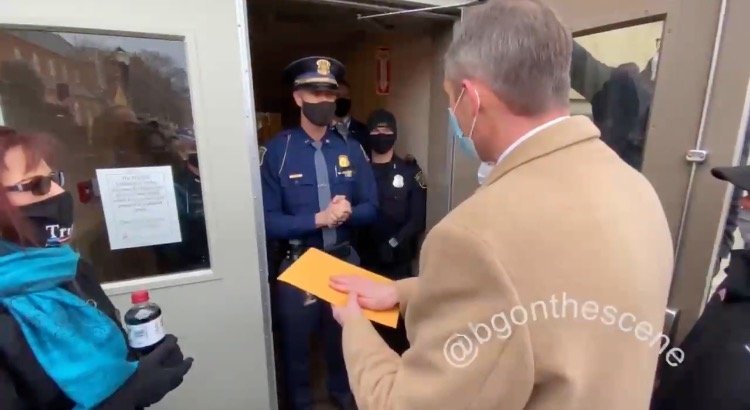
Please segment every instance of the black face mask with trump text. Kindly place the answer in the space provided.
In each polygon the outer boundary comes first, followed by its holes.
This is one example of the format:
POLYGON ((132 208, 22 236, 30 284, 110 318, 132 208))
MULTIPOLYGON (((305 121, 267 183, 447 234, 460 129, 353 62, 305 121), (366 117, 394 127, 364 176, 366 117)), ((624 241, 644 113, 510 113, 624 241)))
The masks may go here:
POLYGON ((73 224, 73 216, 74 200, 72 195, 67 191, 42 201, 19 207, 19 211, 25 216, 30 223, 32 230, 33 239, 36 246, 43 247, 52 247, 59 246, 66 243, 71 239, 73 224))

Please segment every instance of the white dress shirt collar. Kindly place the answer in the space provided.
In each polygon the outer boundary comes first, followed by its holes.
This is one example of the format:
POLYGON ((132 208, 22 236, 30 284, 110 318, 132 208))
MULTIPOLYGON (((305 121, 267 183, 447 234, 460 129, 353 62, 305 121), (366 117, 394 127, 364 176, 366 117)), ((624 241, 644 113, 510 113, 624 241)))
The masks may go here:
POLYGON ((515 149, 524 142, 540 132, 565 120, 571 117, 568 115, 556 118, 537 127, 531 130, 522 136, 518 139, 502 153, 495 164, 496 165, 500 163, 504 159, 515 149))

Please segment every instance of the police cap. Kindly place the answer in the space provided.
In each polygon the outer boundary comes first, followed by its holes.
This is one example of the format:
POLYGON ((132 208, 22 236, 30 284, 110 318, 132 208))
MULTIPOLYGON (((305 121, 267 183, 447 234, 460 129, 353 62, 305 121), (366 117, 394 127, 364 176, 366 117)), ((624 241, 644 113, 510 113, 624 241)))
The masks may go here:
POLYGON ((339 82, 343 80, 345 73, 345 68, 343 64, 337 60, 329 57, 313 56, 303 58, 290 63, 284 70, 283 75, 285 83, 293 85, 295 90, 302 88, 320 90, 337 90, 339 82))
POLYGON ((372 112, 369 117, 367 122, 368 130, 371 132, 380 127, 385 127, 391 130, 395 133, 397 132, 397 128, 395 116, 390 112, 383 109, 379 109, 372 112))

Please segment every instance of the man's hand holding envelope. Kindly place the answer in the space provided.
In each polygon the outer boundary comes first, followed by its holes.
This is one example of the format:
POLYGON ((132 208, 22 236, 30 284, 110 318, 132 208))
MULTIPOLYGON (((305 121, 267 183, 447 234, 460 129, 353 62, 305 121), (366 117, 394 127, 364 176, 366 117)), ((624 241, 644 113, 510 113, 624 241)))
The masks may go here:
POLYGON ((331 303, 336 319, 341 323, 354 316, 363 315, 372 321, 396 328, 399 312, 397 308, 397 298, 396 289, 392 280, 341 260, 315 248, 311 248, 279 276, 278 280, 285 282, 331 303))

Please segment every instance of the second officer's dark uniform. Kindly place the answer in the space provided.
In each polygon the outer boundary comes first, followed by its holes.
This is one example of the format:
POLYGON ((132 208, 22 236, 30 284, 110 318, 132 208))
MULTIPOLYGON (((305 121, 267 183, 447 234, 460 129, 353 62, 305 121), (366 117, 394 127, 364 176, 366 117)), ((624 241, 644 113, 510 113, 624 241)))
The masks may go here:
MULTIPOLYGON (((377 163, 375 155, 391 152, 397 137, 397 127, 395 117, 389 111, 377 110, 368 119, 369 144, 373 154, 372 166, 378 189, 378 200, 380 205, 376 223, 366 227, 358 234, 358 247, 362 255, 363 267, 397 281, 412 276, 412 264, 418 252, 418 239, 425 229, 426 207, 426 182, 422 171, 414 159, 404 160, 394 154, 389 162, 377 163), (379 129, 389 129, 393 134, 379 134, 379 129)), ((377 330, 393 350, 400 354, 409 347, 405 335, 403 320, 399 321, 398 329, 394 329, 375 324, 377 330)))
MULTIPOLYGON (((293 260, 310 247, 321 249, 341 259, 359 266, 359 256, 349 244, 353 228, 374 222, 377 210, 377 192, 373 175, 361 145, 354 140, 345 138, 329 126, 324 136, 317 141, 310 137, 302 127, 285 130, 273 138, 261 150, 261 170, 266 233, 268 239, 289 244, 289 257, 282 262, 279 273, 289 266, 293 260), (315 214, 327 208, 333 197, 344 195, 353 208, 350 218, 337 228, 316 228, 315 214)), ((330 304, 316 299, 285 283, 275 283, 275 312, 281 339, 281 355, 290 404, 293 409, 312 409, 313 397, 310 380, 310 336, 319 331, 326 356, 329 392, 333 400, 343 408, 352 408, 353 404, 341 344, 341 328, 332 316, 330 304)), ((335 90, 345 68, 338 61, 323 57, 310 57, 292 63, 285 71, 287 78, 294 83, 295 90, 305 89, 314 92, 326 92, 335 90)), ((333 106, 324 101, 303 106, 302 111, 314 116, 331 108, 330 113, 332 120, 333 106)), ((311 123, 330 124, 323 116, 313 119, 304 114, 311 123)))

